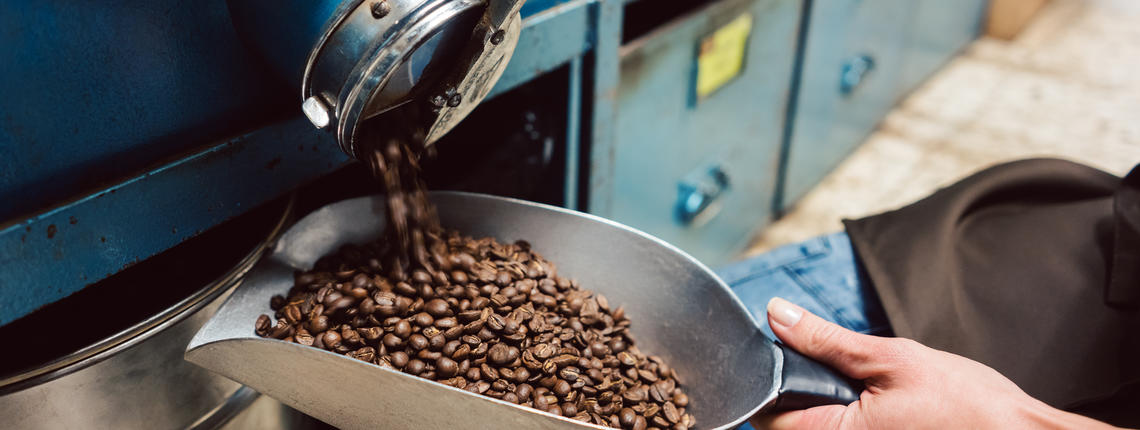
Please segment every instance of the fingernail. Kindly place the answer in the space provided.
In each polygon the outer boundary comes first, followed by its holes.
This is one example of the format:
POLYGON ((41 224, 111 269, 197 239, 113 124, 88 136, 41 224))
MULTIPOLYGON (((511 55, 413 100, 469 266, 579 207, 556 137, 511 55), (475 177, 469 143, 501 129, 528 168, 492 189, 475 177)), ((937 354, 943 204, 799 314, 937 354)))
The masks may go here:
POLYGON ((767 305, 767 311, 772 320, 778 324, 787 327, 792 327, 803 317, 803 310, 797 306, 779 297, 776 297, 771 299, 767 305))

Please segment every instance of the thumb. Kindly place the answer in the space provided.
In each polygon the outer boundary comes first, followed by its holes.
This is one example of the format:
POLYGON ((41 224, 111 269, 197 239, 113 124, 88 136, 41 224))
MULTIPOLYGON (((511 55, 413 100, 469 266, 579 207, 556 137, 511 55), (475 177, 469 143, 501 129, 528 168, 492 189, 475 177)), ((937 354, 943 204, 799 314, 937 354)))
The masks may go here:
POLYGON ((882 371, 877 361, 884 339, 854 332, 827 321, 777 296, 767 304, 768 321, 772 330, 780 340, 800 353, 826 364, 855 379, 866 379, 882 371))

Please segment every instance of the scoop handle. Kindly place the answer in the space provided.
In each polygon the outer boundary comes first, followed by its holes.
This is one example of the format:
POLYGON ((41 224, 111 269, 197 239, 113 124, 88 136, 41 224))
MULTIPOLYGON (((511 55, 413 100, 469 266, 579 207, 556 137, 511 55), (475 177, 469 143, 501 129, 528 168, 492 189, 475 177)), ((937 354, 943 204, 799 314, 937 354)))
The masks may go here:
POLYGON ((782 374, 777 398, 770 410, 775 412, 804 409, 816 406, 829 405, 847 405, 857 400, 864 387, 862 382, 851 379, 824 365, 795 351, 781 343, 775 343, 783 356, 782 374))

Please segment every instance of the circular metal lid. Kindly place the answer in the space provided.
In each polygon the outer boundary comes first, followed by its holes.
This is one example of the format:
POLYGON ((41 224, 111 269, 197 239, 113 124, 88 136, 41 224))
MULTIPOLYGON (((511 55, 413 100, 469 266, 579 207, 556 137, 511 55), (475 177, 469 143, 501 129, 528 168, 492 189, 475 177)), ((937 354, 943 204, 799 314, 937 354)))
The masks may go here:
POLYGON ((502 74, 516 45, 521 24, 517 11, 522 1, 504 0, 388 0, 366 1, 355 0, 343 3, 311 52, 302 83, 303 111, 317 128, 327 128, 334 133, 343 150, 353 156, 357 156, 357 139, 361 122, 380 116, 399 118, 389 124, 406 128, 398 132, 420 131, 429 145, 450 130, 483 100, 502 74))

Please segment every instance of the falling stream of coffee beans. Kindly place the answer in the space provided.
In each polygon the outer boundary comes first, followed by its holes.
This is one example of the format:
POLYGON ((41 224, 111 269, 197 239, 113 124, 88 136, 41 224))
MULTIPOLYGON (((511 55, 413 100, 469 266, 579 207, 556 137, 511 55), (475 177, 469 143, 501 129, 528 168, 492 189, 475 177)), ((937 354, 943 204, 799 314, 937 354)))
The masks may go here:
POLYGON ((416 150, 399 140, 391 140, 364 157, 387 191, 387 227, 385 237, 372 243, 345 246, 317 261, 312 271, 298 272, 288 296, 274 296, 270 303, 277 321, 264 314, 256 320, 256 334, 331 351, 501 400, 600 425, 628 429, 688 429, 696 423, 686 409, 690 402, 677 381, 677 373, 658 357, 645 355, 635 345, 622 307, 612 308, 604 296, 582 289, 576 281, 558 275, 555 264, 544 259, 523 240, 508 245, 491 238, 477 239, 442 230, 420 177, 416 150))

